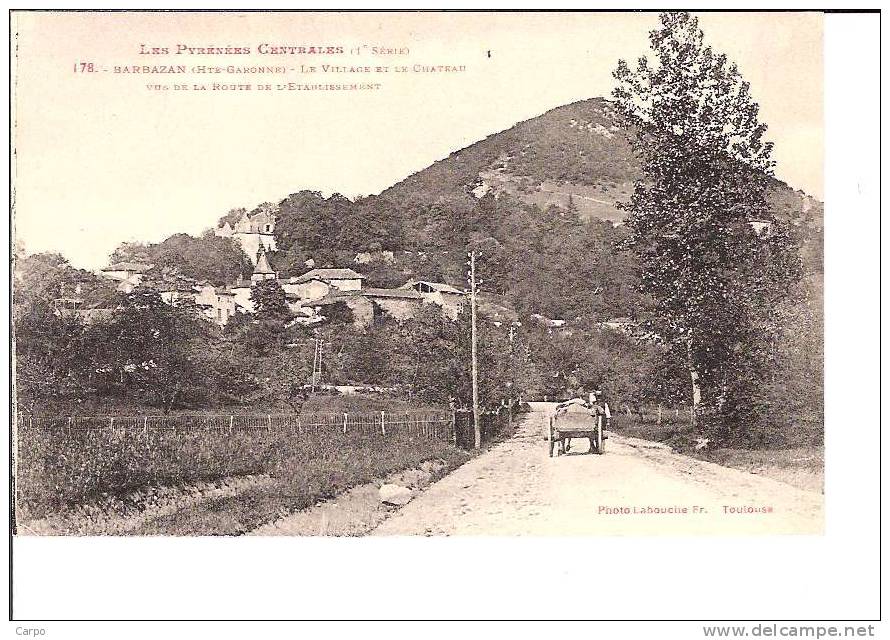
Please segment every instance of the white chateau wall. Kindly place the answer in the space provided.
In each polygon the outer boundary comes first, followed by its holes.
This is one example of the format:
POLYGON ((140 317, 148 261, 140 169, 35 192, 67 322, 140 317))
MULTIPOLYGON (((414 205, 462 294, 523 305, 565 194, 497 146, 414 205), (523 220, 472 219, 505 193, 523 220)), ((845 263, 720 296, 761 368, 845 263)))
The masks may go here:
POLYGON ((332 286, 342 291, 350 291, 361 290, 361 279, 330 279, 331 286, 332 286))
POLYGON ((251 287, 240 287, 232 290, 234 294, 235 302, 246 309, 249 313, 253 313, 255 310, 253 302, 251 298, 251 287))

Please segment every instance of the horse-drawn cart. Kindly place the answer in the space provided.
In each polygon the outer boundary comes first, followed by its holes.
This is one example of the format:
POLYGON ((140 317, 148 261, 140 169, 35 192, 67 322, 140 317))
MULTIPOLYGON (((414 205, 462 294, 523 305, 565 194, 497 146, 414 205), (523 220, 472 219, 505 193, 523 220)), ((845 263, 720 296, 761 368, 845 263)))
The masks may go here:
POLYGON ((585 403, 571 401, 557 406, 555 414, 550 416, 547 427, 548 454, 552 458, 555 450, 557 456, 569 452, 572 438, 584 438, 590 442, 589 453, 604 454, 604 442, 607 438, 605 431, 608 429, 611 417, 608 404, 589 406, 585 403))

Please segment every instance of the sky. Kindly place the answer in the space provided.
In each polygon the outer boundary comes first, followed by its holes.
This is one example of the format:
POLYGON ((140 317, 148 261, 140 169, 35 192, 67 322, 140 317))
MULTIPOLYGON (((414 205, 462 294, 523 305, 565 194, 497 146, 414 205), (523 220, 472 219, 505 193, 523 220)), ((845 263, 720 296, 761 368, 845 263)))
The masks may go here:
MULTIPOLYGON (((15 237, 29 253, 58 250, 77 267, 95 269, 105 265, 112 250, 123 241, 157 242, 174 233, 200 234, 230 209, 278 200, 304 189, 351 196, 375 194, 455 150, 565 103, 611 94, 612 72, 619 57, 632 60, 648 52, 647 32, 658 24, 655 13, 127 13, 19 13, 15 15, 14 124, 15 237), (380 89, 363 91, 204 91, 148 90, 147 84, 379 83, 380 89), (260 55, 260 45, 343 46, 344 54, 260 55), (285 66, 285 75, 193 73, 192 66, 285 66), (114 74, 114 66, 187 65, 185 75, 114 74), (250 47, 250 55, 174 54, 178 44, 194 47, 250 47), (326 64, 371 67, 371 72, 301 74, 290 69, 326 64), (465 67, 461 72, 413 72, 414 65, 465 67), (140 55, 141 46, 170 49, 170 54, 140 55), (407 51, 399 55, 370 55, 373 47, 407 51), (82 64, 93 63, 94 73, 82 73, 82 64), (407 73, 394 73, 397 64, 407 66, 407 73), (376 73, 378 65, 388 65, 390 72, 376 73)), ((707 43, 737 63, 768 126, 767 138, 775 142, 776 176, 816 197, 823 198, 823 101, 822 16, 814 13, 699 13, 707 43)))

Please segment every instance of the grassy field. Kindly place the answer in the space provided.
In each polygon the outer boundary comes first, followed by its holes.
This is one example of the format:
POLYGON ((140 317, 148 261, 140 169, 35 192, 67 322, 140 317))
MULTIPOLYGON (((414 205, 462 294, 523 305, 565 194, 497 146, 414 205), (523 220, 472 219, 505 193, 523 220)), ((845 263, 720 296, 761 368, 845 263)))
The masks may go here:
POLYGON ((623 414, 613 417, 612 429, 619 434, 668 444, 677 452, 718 464, 769 477, 806 490, 822 492, 824 483, 824 447, 813 445, 776 449, 759 449, 755 450, 723 448, 698 450, 694 448, 695 434, 683 412, 678 420, 672 414, 660 424, 654 419, 641 421, 637 415, 627 416, 623 414))
POLYGON ((253 487, 234 496, 201 502, 193 508, 152 519, 130 533, 136 535, 236 535, 248 532, 274 520, 339 495, 353 487, 367 483, 397 471, 416 467, 426 459, 444 460, 449 471, 464 463, 471 455, 444 442, 431 440, 418 441, 416 437, 394 436, 386 441, 373 437, 361 437, 340 442, 338 447, 319 457, 306 452, 282 460, 271 472, 272 482, 253 487))
POLYGON ((769 477, 809 491, 824 492, 824 447, 811 446, 785 449, 749 450, 727 449, 717 449, 701 453, 691 452, 698 458, 726 466, 769 477))
POLYGON ((110 511, 131 514, 145 507, 139 502, 157 498, 155 489, 207 485, 230 479, 264 477, 263 483, 246 483, 246 491, 201 502, 195 508, 144 523, 139 533, 180 535, 235 534, 250 530, 271 518, 297 510, 387 474, 416 466, 425 460, 440 459, 453 469, 471 456, 451 445, 443 424, 434 429, 422 424, 389 424, 384 435, 378 426, 354 424, 346 434, 338 424, 313 429, 280 426, 270 427, 228 429, 208 428, 207 424, 193 428, 78 428, 29 426, 27 422, 18 429, 16 504, 18 521, 51 518, 83 510, 84 505, 102 505, 102 518, 110 511))

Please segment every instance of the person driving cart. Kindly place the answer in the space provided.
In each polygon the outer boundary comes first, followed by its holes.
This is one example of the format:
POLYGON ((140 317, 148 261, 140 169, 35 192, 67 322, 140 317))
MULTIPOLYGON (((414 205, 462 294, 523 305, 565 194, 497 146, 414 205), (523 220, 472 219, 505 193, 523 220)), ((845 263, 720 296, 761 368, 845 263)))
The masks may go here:
MULTIPOLYGON (((589 415, 595 420, 597 420, 599 416, 605 416, 605 408, 598 402, 598 398, 602 395, 600 391, 594 391, 589 393, 586 402, 579 397, 578 399, 582 401, 584 405, 588 410, 589 415)), ((571 450, 571 437, 567 437, 565 441, 565 451, 567 452, 571 450)))

